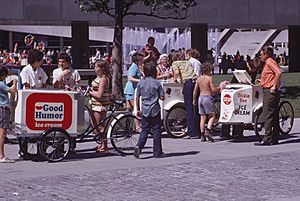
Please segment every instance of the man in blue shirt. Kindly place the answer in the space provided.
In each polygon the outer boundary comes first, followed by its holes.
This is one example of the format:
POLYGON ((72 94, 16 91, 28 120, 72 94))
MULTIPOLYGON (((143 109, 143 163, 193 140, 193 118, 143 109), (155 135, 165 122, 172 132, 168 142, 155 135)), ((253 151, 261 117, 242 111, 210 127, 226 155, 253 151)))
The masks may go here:
POLYGON ((156 62, 149 62, 144 65, 144 70, 145 78, 138 83, 137 88, 136 99, 138 111, 137 109, 137 116, 141 116, 142 131, 137 144, 134 150, 134 157, 139 158, 141 150, 145 145, 147 140, 148 133, 151 131, 153 135, 153 155, 155 158, 159 158, 162 156, 161 133, 161 109, 159 103, 159 99, 164 100, 164 92, 161 83, 155 79, 157 74, 156 67, 156 62), (139 110, 140 106, 140 97, 142 97, 142 111, 139 110))

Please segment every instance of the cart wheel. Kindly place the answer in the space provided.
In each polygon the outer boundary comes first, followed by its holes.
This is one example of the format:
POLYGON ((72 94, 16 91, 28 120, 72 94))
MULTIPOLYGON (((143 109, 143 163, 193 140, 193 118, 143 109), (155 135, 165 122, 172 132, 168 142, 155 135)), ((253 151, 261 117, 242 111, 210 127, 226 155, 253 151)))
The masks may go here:
POLYGON ((127 155, 133 154, 134 148, 137 144, 140 133, 140 128, 139 123, 140 125, 140 120, 134 116, 129 114, 119 118, 113 126, 112 129, 110 138, 112 146, 116 149, 119 153, 127 155))
POLYGON ((168 134, 169 135, 172 137, 176 138, 180 138, 185 136, 186 132, 185 132, 187 128, 186 113, 184 106, 180 106, 174 106, 167 112, 166 113, 164 120, 164 127, 168 134))
POLYGON ((39 154, 38 138, 20 137, 18 137, 19 147, 20 148, 19 152, 20 156, 25 157, 31 157, 35 156, 39 154))
POLYGON ((292 105, 287 101, 282 101, 279 106, 279 123, 280 133, 284 135, 287 135, 291 130, 293 126, 294 120, 294 113, 292 105))
POLYGON ((64 159, 68 154, 70 150, 71 139, 70 136, 64 129, 60 128, 51 128, 47 130, 42 134, 40 145, 40 153, 42 157, 51 162, 58 162, 64 159))
POLYGON ((256 115, 254 119, 254 130, 257 137, 259 141, 262 141, 263 138, 265 133, 264 125, 264 121, 262 113, 262 110, 259 110, 256 115))

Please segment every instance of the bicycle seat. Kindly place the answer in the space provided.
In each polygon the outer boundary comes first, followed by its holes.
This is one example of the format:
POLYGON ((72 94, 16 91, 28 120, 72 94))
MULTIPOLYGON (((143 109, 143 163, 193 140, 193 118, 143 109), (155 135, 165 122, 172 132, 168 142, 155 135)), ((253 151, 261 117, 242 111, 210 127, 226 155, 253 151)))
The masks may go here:
POLYGON ((126 100, 124 99, 112 99, 111 101, 116 105, 124 105, 122 104, 126 102, 126 100))

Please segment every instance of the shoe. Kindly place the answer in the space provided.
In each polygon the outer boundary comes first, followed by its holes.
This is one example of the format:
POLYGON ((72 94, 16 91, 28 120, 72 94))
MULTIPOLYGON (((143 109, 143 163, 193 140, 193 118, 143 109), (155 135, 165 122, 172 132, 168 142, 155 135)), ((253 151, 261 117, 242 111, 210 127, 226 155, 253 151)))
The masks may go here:
POLYGON ((261 141, 257 143, 254 143, 255 146, 269 146, 276 145, 272 143, 274 142, 269 143, 267 142, 261 141))
POLYGON ((98 145, 96 148, 96 152, 103 153, 107 152, 108 151, 108 147, 102 144, 98 145))
POLYGON ((206 130, 204 135, 210 142, 214 142, 214 140, 211 134, 211 131, 210 130, 206 130))
POLYGON ((201 137, 201 142, 205 142, 206 140, 206 136, 205 138, 204 134, 201 134, 201 135, 200 139, 201 137))
POLYGON ((10 159, 6 157, 4 157, 0 159, 0 163, 15 163, 15 160, 10 159))
POLYGON ((135 146, 134 149, 134 156, 135 158, 139 158, 141 151, 139 147, 140 146, 135 146))

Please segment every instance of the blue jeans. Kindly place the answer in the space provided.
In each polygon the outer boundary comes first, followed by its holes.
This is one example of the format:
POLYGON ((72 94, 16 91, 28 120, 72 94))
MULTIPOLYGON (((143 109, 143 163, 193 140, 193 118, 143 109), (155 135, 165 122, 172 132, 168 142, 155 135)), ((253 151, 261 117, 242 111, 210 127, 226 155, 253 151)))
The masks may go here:
POLYGON ((162 153, 161 133, 161 115, 159 112, 157 115, 152 117, 150 116, 148 117, 142 116, 141 120, 142 130, 137 145, 140 149, 144 148, 145 145, 148 137, 149 132, 150 134, 150 129, 153 136, 153 156, 156 157, 160 156, 162 153))
POLYGON ((193 101, 193 92, 195 85, 195 81, 191 80, 193 79, 189 79, 185 81, 183 85, 183 91, 184 101, 186 113, 187 125, 188 129, 187 134, 192 137, 198 137, 200 132, 198 131, 200 130, 199 125, 200 124, 199 120, 199 116, 197 107, 194 108, 193 101))

